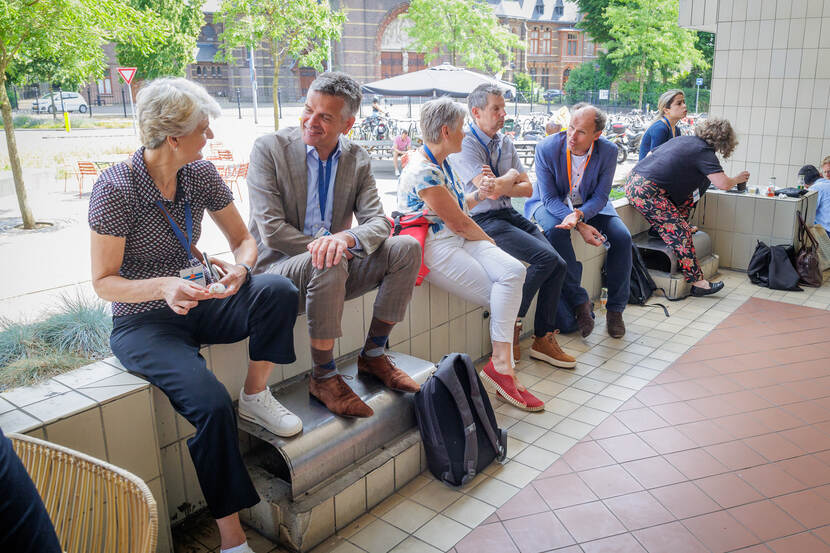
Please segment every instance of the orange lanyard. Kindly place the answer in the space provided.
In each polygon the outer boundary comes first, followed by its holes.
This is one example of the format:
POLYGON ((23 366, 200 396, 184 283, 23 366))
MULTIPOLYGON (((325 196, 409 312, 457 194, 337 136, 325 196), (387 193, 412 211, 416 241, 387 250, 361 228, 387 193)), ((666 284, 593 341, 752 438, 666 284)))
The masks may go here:
MULTIPOLYGON (((569 191, 573 190, 574 186, 572 182, 572 165, 571 152, 569 148, 566 148, 567 160, 567 168, 569 187, 569 191)), ((590 160, 592 153, 593 147, 593 143, 589 150, 588 155, 582 173, 579 178, 575 186, 578 188, 584 176, 587 171, 588 164, 590 160)))

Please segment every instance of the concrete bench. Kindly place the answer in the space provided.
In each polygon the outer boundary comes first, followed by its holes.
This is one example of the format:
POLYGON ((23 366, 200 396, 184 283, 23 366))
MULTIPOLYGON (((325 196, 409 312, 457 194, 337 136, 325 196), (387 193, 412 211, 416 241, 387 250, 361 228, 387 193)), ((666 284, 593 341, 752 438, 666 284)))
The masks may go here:
MULTIPOLYGON (((658 287, 663 289, 667 297, 671 299, 682 298, 690 294, 690 285, 678 268, 677 258, 673 250, 661 239, 657 237, 649 236, 648 232, 642 232, 632 237, 633 244, 638 247, 649 272, 658 287)), ((719 268, 719 256, 714 253, 712 240, 706 232, 698 231, 693 236, 693 243, 698 261, 705 278, 709 279, 717 273, 719 268)))

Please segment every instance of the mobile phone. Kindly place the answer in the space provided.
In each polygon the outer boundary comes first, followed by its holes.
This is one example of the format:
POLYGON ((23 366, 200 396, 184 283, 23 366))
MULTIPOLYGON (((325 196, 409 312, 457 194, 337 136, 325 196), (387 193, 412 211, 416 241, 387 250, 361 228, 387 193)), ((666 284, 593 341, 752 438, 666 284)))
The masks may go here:
POLYGON ((217 282, 222 279, 218 272, 216 267, 210 262, 210 258, 206 252, 202 252, 203 257, 205 266, 213 281, 213 282, 217 282))

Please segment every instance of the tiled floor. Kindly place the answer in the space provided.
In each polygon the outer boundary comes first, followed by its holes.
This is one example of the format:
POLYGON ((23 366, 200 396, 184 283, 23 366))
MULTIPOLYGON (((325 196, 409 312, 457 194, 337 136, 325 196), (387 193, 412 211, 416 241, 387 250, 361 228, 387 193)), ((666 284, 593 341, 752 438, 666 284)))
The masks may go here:
MULTIPOLYGON (((509 429, 509 463, 491 466, 461 492, 450 490, 426 473, 317 548, 314 553, 491 552, 714 552, 727 551, 808 553, 830 551, 830 314, 830 286, 800 292, 778 292, 754 287, 743 274, 725 272, 725 294, 668 304, 673 316, 667 320, 659 310, 631 306, 626 312, 627 335, 620 341, 607 337, 600 316, 596 331, 586 340, 570 334, 559 341, 579 359, 576 370, 558 370, 525 358, 517 367, 521 381, 547 402, 541 413, 526 413, 493 399, 500 425, 509 429)), ((197 527, 178 532, 178 550, 196 553, 215 550, 211 532, 197 527)), ((260 543, 257 553, 269 551, 273 544, 260 543)))

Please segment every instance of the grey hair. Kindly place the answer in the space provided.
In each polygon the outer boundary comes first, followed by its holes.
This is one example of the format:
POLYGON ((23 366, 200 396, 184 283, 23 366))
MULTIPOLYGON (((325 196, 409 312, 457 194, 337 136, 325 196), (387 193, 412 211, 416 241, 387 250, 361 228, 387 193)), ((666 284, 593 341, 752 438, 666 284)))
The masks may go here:
POLYGON ((422 135, 425 142, 434 144, 440 142, 442 129, 445 125, 455 130, 458 126, 463 124, 466 111, 462 104, 454 101, 450 98, 445 96, 425 103, 421 108, 420 123, 422 135))
POLYGON ((574 105, 571 111, 573 116, 579 111, 586 108, 592 108, 595 112, 594 122, 595 124, 595 131, 604 131, 607 120, 607 116, 601 109, 587 102, 581 102, 574 105))
POLYGON ((168 137, 179 137, 187 135, 194 131, 203 120, 210 117, 215 118, 221 116, 221 109, 219 105, 200 84, 181 78, 161 78, 148 82, 136 95, 136 110, 141 143, 148 149, 155 149, 161 146, 168 137))
POLYGON ((362 99, 362 95, 360 85, 351 77, 345 73, 341 72, 325 72, 318 76, 311 84, 308 90, 309 93, 315 91, 341 98, 344 102, 344 111, 343 115, 345 119, 355 116, 359 110, 362 99))
POLYGON ((467 103, 470 116, 473 117, 472 109, 475 108, 484 109, 488 104, 490 95, 496 95, 503 98, 504 93, 502 89, 495 85, 490 83, 482 83, 473 90, 468 97, 467 103))

